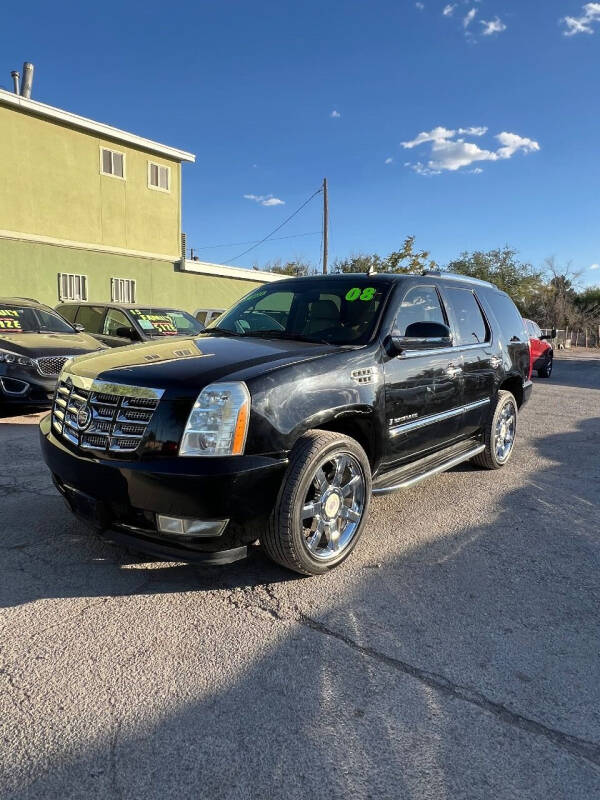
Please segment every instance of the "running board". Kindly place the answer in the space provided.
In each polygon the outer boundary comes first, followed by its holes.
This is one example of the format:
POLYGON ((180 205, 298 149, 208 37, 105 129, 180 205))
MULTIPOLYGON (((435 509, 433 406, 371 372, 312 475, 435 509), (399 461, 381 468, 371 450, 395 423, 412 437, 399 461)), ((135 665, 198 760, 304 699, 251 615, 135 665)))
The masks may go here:
MULTIPOLYGON (((379 487, 375 486, 372 491, 372 495, 383 495, 411 487, 421 481, 448 470, 472 458, 480 453, 485 449, 485 445, 479 444, 427 469, 423 472, 415 474, 415 467, 418 467, 418 463, 409 465, 398 471, 397 476, 398 480, 389 485, 384 485, 379 487), (401 478, 403 472, 405 473, 405 477, 401 478)), ((394 480, 393 476, 385 476, 389 480, 394 480)), ((431 459, 424 459, 425 462, 431 459)))

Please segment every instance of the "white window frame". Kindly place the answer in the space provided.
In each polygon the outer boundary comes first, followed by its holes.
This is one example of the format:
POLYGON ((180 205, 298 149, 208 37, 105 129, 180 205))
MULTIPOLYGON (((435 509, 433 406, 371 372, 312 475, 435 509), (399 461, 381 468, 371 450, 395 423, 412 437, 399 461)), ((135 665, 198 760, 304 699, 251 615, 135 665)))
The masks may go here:
POLYGON ((228 309, 217 309, 211 308, 209 309, 205 308, 201 308, 196 310, 194 314, 194 318, 197 319, 197 315, 201 313, 205 313, 207 315, 204 323, 200 323, 206 327, 209 324, 215 319, 226 311, 228 309))
POLYGON ((58 289, 59 301, 79 301, 86 302, 88 299, 88 276, 84 274, 68 273, 59 272, 58 275, 58 289), (67 291, 63 292, 63 279, 66 279, 67 291), (77 280, 79 283, 79 293, 75 289, 77 280))
POLYGON ((99 154, 100 174, 114 178, 118 180, 126 181, 126 153, 122 151, 107 147, 103 145, 99 145, 99 154), (108 172, 104 171, 103 158, 103 151, 111 152, 111 167, 113 164, 112 154, 118 154, 122 156, 123 162, 123 176, 116 175, 112 172, 108 172))
POLYGON ((149 189, 166 193, 171 193, 171 167, 158 162, 148 161, 147 166, 147 184, 149 189), (167 170, 167 176, 168 188, 153 185, 151 182, 151 167, 153 166, 159 167, 159 177, 161 168, 167 170))
POLYGON ((111 302, 128 304, 136 302, 137 290, 136 279, 125 278, 111 277, 111 302))

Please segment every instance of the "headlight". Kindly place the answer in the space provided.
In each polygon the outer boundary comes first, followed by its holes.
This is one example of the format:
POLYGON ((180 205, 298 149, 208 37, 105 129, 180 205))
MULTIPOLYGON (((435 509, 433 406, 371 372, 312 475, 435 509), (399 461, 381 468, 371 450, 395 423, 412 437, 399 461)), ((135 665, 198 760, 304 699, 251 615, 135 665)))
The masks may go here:
POLYGON ((250 394, 244 382, 212 383, 200 393, 189 416, 184 432, 179 450, 180 456, 216 456, 239 455, 243 453, 247 434, 250 411, 250 394))
POLYGON ((3 362, 11 364, 18 364, 24 366, 29 366, 36 367, 35 362, 30 358, 2 349, 0 349, 0 362, 3 362))

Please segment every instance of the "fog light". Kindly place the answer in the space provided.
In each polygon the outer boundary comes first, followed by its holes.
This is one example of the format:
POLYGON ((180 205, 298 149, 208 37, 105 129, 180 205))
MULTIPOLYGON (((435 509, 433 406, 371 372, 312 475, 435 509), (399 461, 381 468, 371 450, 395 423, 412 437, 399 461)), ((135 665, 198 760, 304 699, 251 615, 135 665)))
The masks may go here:
POLYGON ((156 519, 158 530, 164 533, 179 535, 191 535, 211 537, 220 536, 228 523, 230 519, 218 520, 204 520, 189 518, 181 518, 157 514, 156 519))

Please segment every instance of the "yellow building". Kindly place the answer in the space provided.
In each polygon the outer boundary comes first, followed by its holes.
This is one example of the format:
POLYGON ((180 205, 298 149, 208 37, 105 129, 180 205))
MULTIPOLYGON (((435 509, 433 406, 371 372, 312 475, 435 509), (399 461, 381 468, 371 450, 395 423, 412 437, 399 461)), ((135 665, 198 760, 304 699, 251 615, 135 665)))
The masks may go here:
POLYGON ((30 296, 52 305, 65 299, 110 300, 177 306, 194 313, 200 309, 223 310, 253 287, 279 276, 186 260, 182 247, 181 222, 181 190, 182 164, 195 162, 194 155, 4 90, 0 89, 0 295, 30 296))

